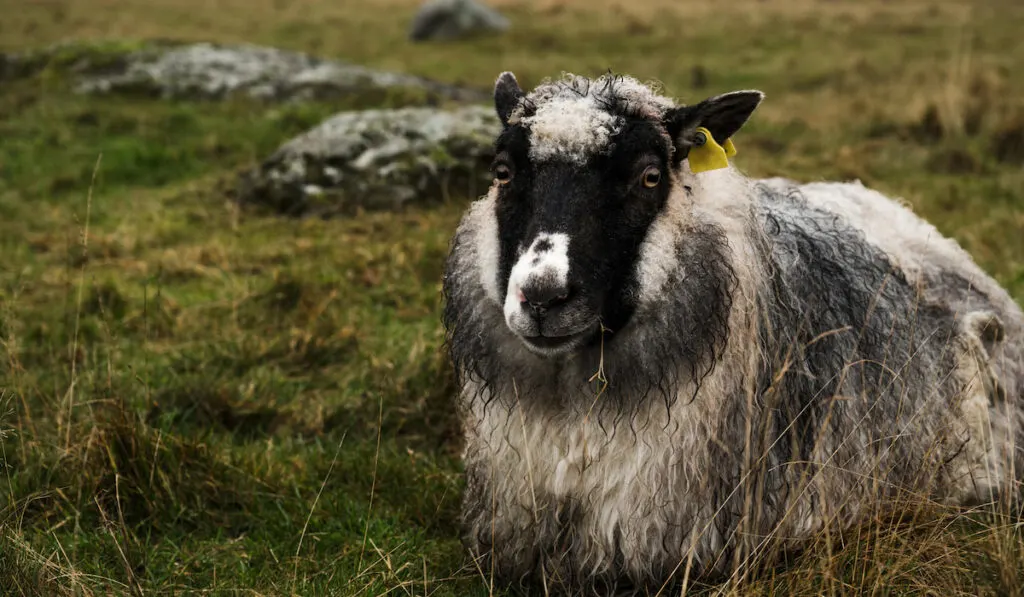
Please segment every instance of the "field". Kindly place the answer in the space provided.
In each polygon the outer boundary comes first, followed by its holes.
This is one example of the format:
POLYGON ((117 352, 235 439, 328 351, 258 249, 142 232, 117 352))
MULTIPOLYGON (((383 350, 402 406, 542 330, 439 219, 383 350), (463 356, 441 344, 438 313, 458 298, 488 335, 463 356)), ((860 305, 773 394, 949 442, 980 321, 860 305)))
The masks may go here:
MULTIPOLYGON (((43 75, 0 83, 0 495, 0 593, 17 595, 200 594, 229 595, 483 595, 493 592, 485 572, 467 567, 455 530, 461 487, 458 430, 451 407, 453 381, 442 347, 440 280, 448 240, 470 197, 453 197, 438 206, 330 219, 296 219, 251 212, 231 200, 236 177, 292 137, 343 108, 366 108, 357 101, 269 104, 240 100, 220 103, 74 95, 64 78, 43 75)), ((751 0, 491 0, 513 23, 507 35, 414 46, 404 36, 418 0, 0 0, 0 52, 22 51, 68 40, 134 42, 159 39, 259 43, 487 89, 501 70, 514 70, 525 87, 565 71, 594 75, 610 69, 661 82, 668 93, 688 102, 736 88, 761 88, 768 97, 736 142, 738 166, 752 176, 783 175, 803 180, 855 178, 907 200, 1024 302, 1024 4, 1015 1, 751 0)), ((1024 582, 1024 531, 1019 517, 925 509, 910 522, 877 521, 833 543, 798 554, 772 572, 737 584, 690 587, 695 594, 778 595, 1021 595, 1024 582)))

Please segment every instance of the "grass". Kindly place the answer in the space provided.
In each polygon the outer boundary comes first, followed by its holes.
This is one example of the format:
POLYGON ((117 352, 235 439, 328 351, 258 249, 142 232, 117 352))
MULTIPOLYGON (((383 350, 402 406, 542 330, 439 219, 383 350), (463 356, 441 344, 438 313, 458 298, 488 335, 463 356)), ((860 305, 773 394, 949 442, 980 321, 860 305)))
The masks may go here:
MULTIPOLYGON (((435 207, 328 220, 294 220, 240 211, 231 200, 236 177, 286 140, 341 108, 370 107, 365 100, 278 106, 240 100, 221 103, 74 96, 58 68, 0 83, 0 453, 6 468, 0 476, 0 588, 13 595, 192 594, 488 594, 488 582, 466 565, 454 529, 461 487, 458 435, 450 403, 454 385, 440 346, 439 284, 448 239, 469 196, 435 207)), ((853 177, 910 201, 916 210, 959 241, 1019 299, 1024 299, 1024 82, 1015 72, 1024 61, 1024 8, 1012 2, 741 1, 722 4, 682 1, 494 0, 514 23, 507 36, 420 46, 403 39, 417 1, 342 2, 323 0, 88 0, 26 3, 0 0, 0 51, 25 50, 70 40, 125 44, 162 39, 268 44, 474 86, 488 86, 499 71, 512 68, 525 86, 565 70, 593 74, 609 69, 663 82, 669 92, 688 101, 736 88, 762 88, 769 97, 740 138, 738 164, 749 173, 811 179, 853 177)), ((698 586, 697 594, 730 589, 742 595, 897 594, 1020 594, 1024 541, 1018 520, 929 508, 910 521, 880 520, 789 558, 785 565, 736 586, 698 586)))

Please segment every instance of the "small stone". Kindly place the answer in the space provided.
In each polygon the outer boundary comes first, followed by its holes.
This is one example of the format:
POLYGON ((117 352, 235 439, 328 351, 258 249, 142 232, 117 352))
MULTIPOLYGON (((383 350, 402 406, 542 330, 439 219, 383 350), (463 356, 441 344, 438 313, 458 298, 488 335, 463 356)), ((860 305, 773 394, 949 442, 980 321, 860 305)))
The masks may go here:
POLYGON ((412 41, 439 40, 451 40, 489 32, 502 32, 508 29, 509 23, 505 17, 493 9, 474 0, 427 0, 416 14, 410 27, 409 36, 412 41))

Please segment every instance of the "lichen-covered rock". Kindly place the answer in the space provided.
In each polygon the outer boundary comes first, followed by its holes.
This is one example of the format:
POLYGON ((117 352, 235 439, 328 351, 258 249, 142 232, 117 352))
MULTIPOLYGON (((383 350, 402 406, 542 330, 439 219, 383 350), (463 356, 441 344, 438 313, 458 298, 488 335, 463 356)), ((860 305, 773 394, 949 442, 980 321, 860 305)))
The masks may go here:
POLYGON ((395 209, 410 203, 430 203, 448 195, 475 196, 484 192, 490 182, 489 163, 493 156, 493 140, 501 126, 492 109, 481 106, 468 106, 452 110, 412 108, 342 112, 282 146, 258 168, 242 176, 239 197, 242 203, 266 206, 277 212, 291 215, 352 213, 357 210, 395 209))
POLYGON ((52 70, 70 78, 75 91, 86 94, 120 93, 164 98, 221 99, 239 95, 261 100, 287 100, 352 98, 348 105, 378 105, 433 104, 444 100, 477 101, 487 99, 486 91, 459 87, 409 75, 375 70, 338 61, 324 60, 300 53, 252 45, 223 45, 204 43, 186 45, 154 42, 138 43, 109 41, 92 43, 64 43, 37 50, 0 55, 0 81, 31 77, 45 70, 52 70))
POLYGON ((105 93, 120 92, 141 93, 168 98, 216 99, 241 94, 258 99, 323 99, 372 90, 419 90, 444 98, 460 100, 478 100, 484 95, 481 91, 462 88, 408 75, 378 71, 345 63, 320 59, 300 53, 252 45, 230 46, 206 43, 173 47, 147 48, 128 54, 117 69, 106 68, 104 72, 83 74, 74 88, 81 93, 105 93))

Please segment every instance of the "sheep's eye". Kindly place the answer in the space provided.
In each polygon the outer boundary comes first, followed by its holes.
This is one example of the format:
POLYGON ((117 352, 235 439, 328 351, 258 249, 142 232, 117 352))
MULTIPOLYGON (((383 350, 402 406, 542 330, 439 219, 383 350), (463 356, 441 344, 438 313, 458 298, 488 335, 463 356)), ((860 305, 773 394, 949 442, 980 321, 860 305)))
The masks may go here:
POLYGON ((657 167, 649 166, 644 171, 641 177, 641 183, 648 188, 654 188, 660 183, 661 173, 657 167))
POLYGON ((512 173, 510 168, 504 164, 498 164, 494 170, 494 177, 497 182, 502 185, 508 184, 512 178, 512 173))

